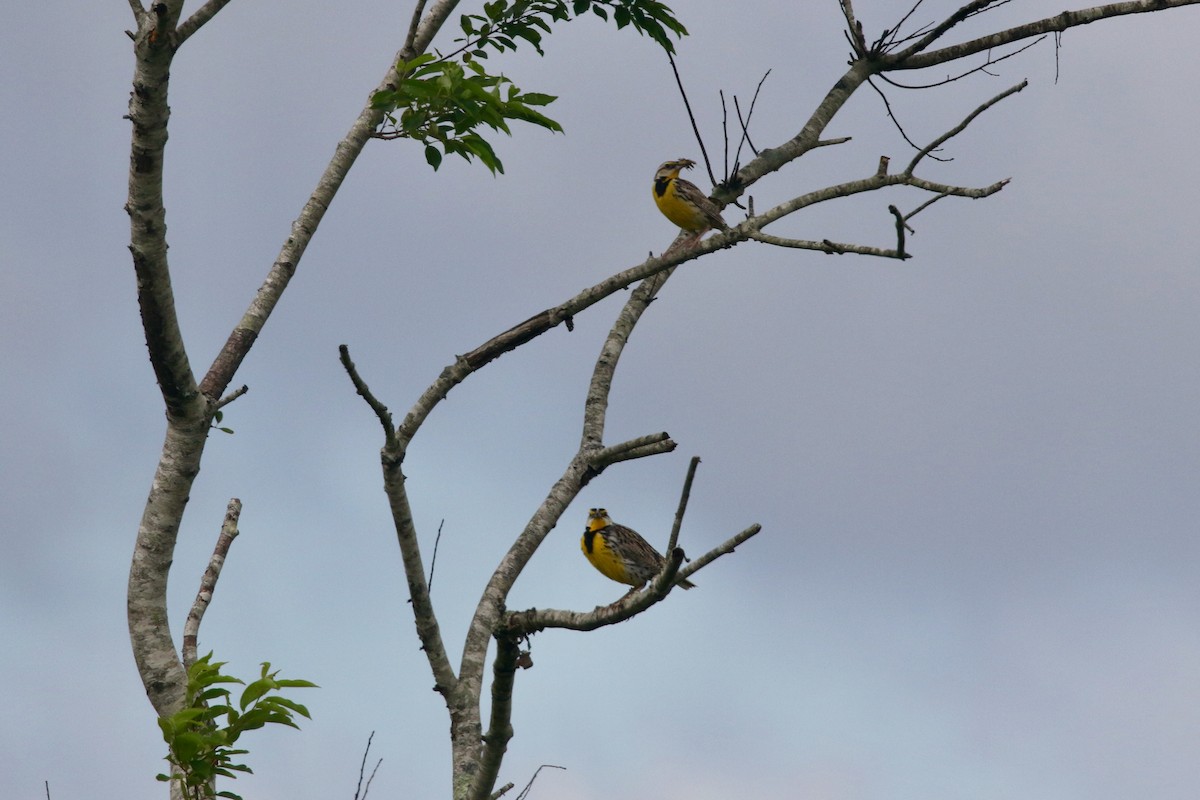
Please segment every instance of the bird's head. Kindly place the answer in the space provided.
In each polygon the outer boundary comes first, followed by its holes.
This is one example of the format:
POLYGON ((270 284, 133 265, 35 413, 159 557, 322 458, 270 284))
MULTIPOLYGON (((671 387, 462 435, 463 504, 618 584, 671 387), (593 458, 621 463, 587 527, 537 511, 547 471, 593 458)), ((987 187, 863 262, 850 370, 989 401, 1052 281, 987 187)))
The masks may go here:
POLYGON ((595 531, 610 525, 611 521, 605 508, 592 508, 589 510, 588 529, 595 531))
POLYGON ((689 159, 681 159, 683 158, 664 162, 658 169, 655 176, 655 180, 663 180, 676 178, 681 170, 695 168, 695 162, 689 159))

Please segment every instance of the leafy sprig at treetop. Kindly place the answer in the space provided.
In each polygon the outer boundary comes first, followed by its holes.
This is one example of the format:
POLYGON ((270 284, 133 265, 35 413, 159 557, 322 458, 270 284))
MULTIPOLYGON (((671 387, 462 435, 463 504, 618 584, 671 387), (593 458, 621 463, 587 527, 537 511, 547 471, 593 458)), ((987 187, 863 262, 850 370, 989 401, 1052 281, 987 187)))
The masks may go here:
POLYGON ((190 800, 219 797, 241 800, 239 795, 228 791, 214 792, 214 781, 217 775, 236 779, 235 772, 253 773, 247 765, 235 763, 232 757, 246 754, 250 751, 231 747, 243 733, 273 723, 298 728, 292 714, 311 718, 306 707, 289 699, 270 694, 284 688, 313 688, 317 684, 301 679, 278 679, 278 671, 270 672, 270 662, 263 662, 260 677, 245 687, 235 708, 230 690, 219 684, 244 684, 243 680, 220 673, 225 662, 211 662, 212 652, 196 660, 188 671, 187 704, 178 713, 157 720, 169 749, 166 759, 172 766, 171 774, 158 774, 159 781, 179 781, 184 797, 190 800))
POLYGON ((426 53, 396 64, 398 82, 372 95, 372 106, 385 114, 385 126, 374 134, 379 139, 409 138, 424 143, 426 160, 436 171, 446 154, 455 153, 470 161, 476 157, 494 173, 503 173, 503 166, 490 143, 477 131, 482 125, 512 135, 507 122, 514 119, 562 133, 562 125, 533 108, 553 103, 555 96, 533 92, 523 93, 508 77, 490 74, 478 61, 488 59, 488 48, 498 53, 516 49, 520 41, 526 41, 542 56, 543 34, 551 32, 551 23, 579 17, 589 11, 607 21, 611 18, 618 28, 631 27, 654 40, 668 53, 675 52, 669 33, 681 38, 688 33, 669 8, 656 0, 497 0, 483 4, 483 14, 467 14, 460 16, 461 46, 449 53, 426 53))

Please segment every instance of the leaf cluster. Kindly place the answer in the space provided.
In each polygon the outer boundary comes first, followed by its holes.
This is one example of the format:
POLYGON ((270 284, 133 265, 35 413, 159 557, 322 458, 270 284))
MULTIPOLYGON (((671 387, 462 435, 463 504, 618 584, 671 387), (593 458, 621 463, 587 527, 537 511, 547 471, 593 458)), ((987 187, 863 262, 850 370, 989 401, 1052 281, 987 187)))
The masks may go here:
POLYGON ((455 153, 469 161, 475 156, 493 172, 503 172, 503 166, 490 143, 476 131, 483 126, 511 135, 508 120, 520 120, 558 132, 562 131, 561 125, 533 108, 546 105, 557 98, 546 94, 524 93, 508 78, 488 74, 478 63, 438 60, 433 54, 425 54, 397 66, 402 77, 396 88, 378 91, 372 98, 374 107, 383 109, 395 132, 384 138, 410 138, 424 143, 426 160, 435 169, 439 168, 444 154, 455 153))
POLYGON ((567 21, 589 12, 607 21, 611 18, 619 28, 630 27, 651 38, 669 53, 675 52, 669 34, 682 38, 687 32, 668 6, 656 0, 496 0, 484 3, 483 14, 467 14, 460 16, 461 46, 447 54, 427 53, 397 64, 398 82, 372 95, 372 106, 384 112, 385 124, 375 135, 383 139, 408 138, 424 143, 426 160, 436 171, 447 153, 456 153, 468 161, 477 158, 494 173, 503 173, 503 165, 488 140, 478 132, 484 127, 511 135, 508 121, 519 120, 561 133, 562 125, 535 109, 555 101, 555 96, 533 92, 524 93, 508 78, 490 73, 479 62, 488 58, 489 50, 499 53, 517 49, 519 42, 528 42, 541 56, 544 35, 550 33, 552 23, 567 21))
POLYGON ((245 686, 235 707, 231 691, 222 684, 245 684, 241 679, 220 673, 226 662, 211 662, 212 652, 195 661, 188 673, 187 706, 169 717, 160 717, 158 721, 169 750, 166 760, 172 765, 172 774, 158 774, 158 781, 180 781, 183 796, 191 800, 219 797, 241 800, 240 795, 227 791, 215 792, 214 781, 217 776, 236 778, 236 772, 253 773, 247 765, 234 762, 234 758, 250 751, 233 747, 243 733, 272 723, 298 728, 293 718, 294 713, 310 719, 307 707, 272 693, 287 688, 311 688, 317 685, 306 680, 278 678, 278 671, 272 672, 268 661, 262 664, 260 678, 245 686))
POLYGON ((649 36, 666 51, 673 54, 674 47, 668 33, 681 37, 687 34, 686 29, 666 5, 655 0, 532 0, 495 0, 484 4, 484 15, 468 14, 460 16, 460 24, 465 36, 455 40, 466 44, 453 54, 465 51, 465 57, 487 58, 486 46, 498 52, 517 48, 517 38, 529 42, 540 55, 544 55, 541 45, 542 33, 550 33, 550 22, 564 22, 590 12, 606 21, 611 17, 619 30, 629 25, 640 33, 649 36))

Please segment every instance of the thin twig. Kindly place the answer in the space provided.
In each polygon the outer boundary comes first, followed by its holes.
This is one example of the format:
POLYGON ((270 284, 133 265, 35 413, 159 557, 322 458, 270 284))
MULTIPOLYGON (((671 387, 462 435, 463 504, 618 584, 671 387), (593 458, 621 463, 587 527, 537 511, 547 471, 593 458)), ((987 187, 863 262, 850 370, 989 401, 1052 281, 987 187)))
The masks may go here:
MULTIPOLYGON (((908 135, 896 116, 886 95, 870 78, 867 83, 879 96, 882 100, 884 104, 886 112, 891 121, 906 143, 910 145, 913 149, 920 150, 920 146, 915 143, 908 135)), ((943 158, 926 153, 932 160, 947 162, 953 159, 943 158)))
POLYGON ((711 164, 698 127, 678 70, 672 54, 668 50, 667 55, 679 89, 693 130, 702 154, 710 180, 713 185, 717 183, 712 170, 711 164))
POLYGON ((208 566, 203 574, 198 592, 185 622, 181 655, 184 666, 189 669, 196 662, 198 643, 198 631, 206 610, 211 602, 216 585, 233 540, 239 534, 238 521, 242 507, 241 501, 237 498, 232 498, 229 502, 220 533, 208 566))
POLYGON ((951 195, 944 193, 940 193, 920 204, 911 211, 903 216, 905 223, 910 219, 934 203, 951 195))
POLYGON ((374 778, 377 771, 382 762, 382 757, 378 760, 371 774, 368 778, 364 787, 363 780, 366 762, 372 742, 375 731, 372 731, 369 735, 360 766, 360 771, 355 793, 354 800, 366 800, 369 791, 369 787, 374 778))
POLYGON ((371 774, 368 778, 367 783, 364 789, 362 800, 366 800, 369 788, 378 770, 382 763, 383 758, 379 758, 371 774))
POLYGON ((694 477, 700 461, 699 456, 694 456, 690 461, 670 535, 667 547, 665 552, 670 552, 676 548, 683 519, 688 502, 694 477))
POLYGON ((229 394, 228 394, 217 402, 216 407, 218 410, 231 403, 248 392, 248 385, 243 385, 229 394))
POLYGON ((754 146, 752 141, 749 136, 748 127, 748 122, 749 116, 743 119, 739 101, 735 94, 734 99, 735 109, 742 132, 742 136, 739 142, 738 150, 735 156, 735 168, 740 160, 740 155, 742 144, 748 145, 756 157, 759 155, 759 150, 754 146))
POLYGON ((742 139, 739 143, 734 160, 733 173, 740 168, 740 155, 742 142, 748 143, 756 157, 760 154, 749 138, 748 128, 761 88, 772 70, 768 69, 764 74, 757 85, 744 121, 742 120, 740 107, 736 95, 734 99, 735 107, 743 133, 742 139))
POLYGON ((384 430, 386 440, 389 445, 395 442, 395 430, 391 414, 387 407, 373 395, 358 372, 356 367, 349 355, 348 346, 344 344, 339 346, 339 357, 357 392, 368 404, 375 413, 384 430))
POLYGON ((884 74, 876 76, 890 85, 903 89, 917 90, 932 88, 948 84, 962 79, 981 71, 990 76, 994 73, 987 72, 987 68, 1020 54, 1041 42, 1046 36, 1041 36, 1013 51, 998 57, 993 58, 990 54, 984 63, 960 73, 940 80, 925 84, 908 84, 897 81, 884 74))
POLYGON ((1060 57, 1062 34, 1061 30, 1054 32, 1055 50, 1055 76, 1054 83, 1057 85, 1060 73, 1060 57))
POLYGON ((724 178, 726 181, 732 173, 730 169, 729 156, 728 116, 724 90, 719 90, 719 97, 721 102, 722 114, 723 150, 723 170, 724 178))
MULTIPOLYGON (((898 35, 899 31, 917 10, 924 0, 917 0, 910 9, 896 24, 893 29, 893 40, 895 41, 894 36, 898 35)), ((901 42, 907 39, 900 39, 901 42)))
POLYGON ((436 564, 436 559, 444 522, 444 517, 439 523, 432 553, 428 579, 427 584, 428 590, 431 594, 432 588, 432 581, 436 564))
POLYGON ((530 791, 533 784, 542 769, 548 767, 562 770, 566 770, 566 767, 549 764, 544 764, 539 766, 527 784, 517 797, 516 800, 525 800, 530 791))

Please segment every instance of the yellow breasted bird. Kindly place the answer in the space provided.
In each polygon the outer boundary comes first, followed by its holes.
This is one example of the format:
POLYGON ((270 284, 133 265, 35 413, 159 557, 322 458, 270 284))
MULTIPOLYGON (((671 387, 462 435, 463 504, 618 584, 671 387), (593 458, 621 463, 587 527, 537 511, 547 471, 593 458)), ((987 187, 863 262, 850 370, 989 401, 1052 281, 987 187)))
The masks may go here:
MULTIPOLYGON (((591 508, 588 523, 582 537, 581 546, 584 554, 595 568, 610 579, 633 587, 630 592, 640 588, 662 571, 665 560, 648 542, 632 529, 613 523, 605 508, 591 508)), ((693 588, 694 584, 681 578, 675 582, 680 588, 687 589, 693 588)))
POLYGON ((697 186, 679 177, 680 170, 693 168, 696 163, 688 159, 678 159, 663 163, 656 172, 652 189, 654 200, 660 211, 673 223, 690 232, 698 234, 712 228, 728 230, 729 226, 723 219, 717 207, 697 186))

